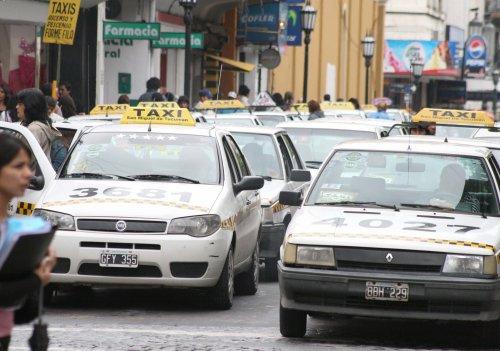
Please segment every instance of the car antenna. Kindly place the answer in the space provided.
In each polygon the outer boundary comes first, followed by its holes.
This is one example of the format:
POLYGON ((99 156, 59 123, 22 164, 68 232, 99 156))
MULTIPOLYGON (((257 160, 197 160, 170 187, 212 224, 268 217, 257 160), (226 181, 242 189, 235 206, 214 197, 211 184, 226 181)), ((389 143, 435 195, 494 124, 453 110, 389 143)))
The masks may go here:
POLYGON ((444 140, 445 143, 448 143, 448 140, 447 135, 444 140))

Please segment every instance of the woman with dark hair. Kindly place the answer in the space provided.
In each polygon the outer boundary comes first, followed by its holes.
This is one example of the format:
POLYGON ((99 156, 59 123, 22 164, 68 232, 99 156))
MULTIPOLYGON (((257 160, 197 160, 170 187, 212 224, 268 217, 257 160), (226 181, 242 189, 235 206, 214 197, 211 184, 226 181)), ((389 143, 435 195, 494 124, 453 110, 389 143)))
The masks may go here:
POLYGON ((69 96, 63 96, 59 98, 59 103, 62 113, 62 114, 65 119, 73 116, 77 115, 76 107, 74 102, 72 98, 69 96))
MULTIPOLYGON (((28 147, 18 139, 6 133, 0 133, 0 173, 0 240, 5 228, 5 221, 8 216, 7 210, 12 199, 23 195, 29 184, 32 174, 30 167, 30 157, 31 153, 28 147)), ((27 296, 35 292, 41 287, 49 283, 51 271, 55 264, 56 260, 54 252, 49 250, 48 256, 44 259, 36 270, 31 274, 25 277, 14 280, 0 280, 0 351, 4 351, 8 350, 11 332, 17 315, 14 309, 20 306, 14 306, 23 296, 27 296)))
POLYGON ((275 103, 278 107, 283 107, 284 103, 284 101, 283 96, 279 93, 274 93, 272 96, 272 98, 275 103))
POLYGON ((8 105, 11 98, 11 94, 7 84, 3 83, 0 83, 0 121, 11 122, 12 122, 12 120, 8 112, 8 105))
POLYGON ((59 131, 52 127, 48 114, 48 109, 45 97, 39 89, 31 88, 22 90, 18 95, 17 111, 19 119, 22 121, 21 124, 29 129, 35 137, 50 162, 51 160, 51 150, 52 144, 56 139, 61 137, 61 133, 59 131))
POLYGON ((310 115, 309 116, 308 120, 314 120, 320 118, 324 118, 324 114, 319 103, 315 100, 310 100, 308 103, 308 107, 310 115))
POLYGON ((356 110, 360 110, 361 108, 359 101, 355 98, 351 98, 347 101, 351 102, 356 110))
POLYGON ((284 96, 284 101, 283 110, 286 111, 290 111, 292 108, 295 102, 293 93, 289 91, 287 91, 284 96))

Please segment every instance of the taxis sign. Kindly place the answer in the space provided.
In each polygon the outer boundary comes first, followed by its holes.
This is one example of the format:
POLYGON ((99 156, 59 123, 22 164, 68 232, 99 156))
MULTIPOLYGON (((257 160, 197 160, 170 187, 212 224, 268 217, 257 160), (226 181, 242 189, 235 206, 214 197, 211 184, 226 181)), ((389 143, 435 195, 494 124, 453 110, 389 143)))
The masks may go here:
POLYGON ((122 117, 121 124, 156 124, 167 125, 190 126, 194 126, 196 123, 188 109, 182 108, 173 109, 165 108, 134 107, 127 110, 122 117))
POLYGON ((297 104, 293 105, 294 109, 300 112, 307 112, 309 111, 308 104, 306 103, 299 103, 301 104, 297 104))
POLYGON ((140 102, 137 106, 137 107, 154 108, 175 109, 179 109, 180 108, 178 104, 175 102, 140 102))
POLYGON ((456 110, 440 109, 424 108, 415 115, 412 119, 413 122, 433 122, 437 124, 447 124, 466 125, 477 126, 494 127, 494 118, 485 111, 474 111, 456 110))
POLYGON ((362 110, 367 111, 377 111, 377 109, 375 105, 371 104, 365 104, 361 106, 362 110))
POLYGON ((69 45, 73 45, 75 35, 81 0, 51 0, 49 4, 49 10, 45 26, 43 40, 44 43, 69 45))
POLYGON ((205 101, 204 101, 199 109, 205 110, 220 109, 245 109, 246 107, 241 101, 237 100, 207 100, 205 101))
POLYGON ((90 111, 90 115, 120 115, 124 113, 128 110, 130 106, 127 104, 104 104, 102 105, 97 105, 90 111))
POLYGON ((320 104, 322 110, 355 110, 355 109, 354 105, 350 102, 324 102, 320 104))

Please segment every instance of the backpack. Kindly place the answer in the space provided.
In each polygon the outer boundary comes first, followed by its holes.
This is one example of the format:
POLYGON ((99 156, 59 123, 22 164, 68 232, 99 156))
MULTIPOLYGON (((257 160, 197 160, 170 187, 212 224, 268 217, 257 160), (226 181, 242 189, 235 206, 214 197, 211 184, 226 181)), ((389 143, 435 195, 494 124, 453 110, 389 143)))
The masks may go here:
POLYGON ((61 139, 62 138, 57 138, 52 141, 51 146, 50 157, 51 155, 51 162, 54 169, 57 172, 63 163, 68 153, 67 149, 64 145, 61 139))

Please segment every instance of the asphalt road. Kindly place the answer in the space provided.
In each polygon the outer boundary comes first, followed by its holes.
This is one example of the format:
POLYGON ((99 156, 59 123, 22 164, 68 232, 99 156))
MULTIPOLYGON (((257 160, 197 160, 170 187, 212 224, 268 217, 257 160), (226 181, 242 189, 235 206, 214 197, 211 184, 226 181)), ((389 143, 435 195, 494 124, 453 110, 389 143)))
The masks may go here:
MULTIPOLYGON (((292 350, 378 350, 486 350, 481 344, 482 339, 478 328, 472 325, 443 324, 430 322, 413 322, 382 320, 309 318, 307 336, 302 339, 287 339, 280 336, 279 329, 278 303, 279 299, 278 283, 262 283, 256 296, 236 297, 231 311, 215 311, 207 308, 205 295, 195 292, 154 290, 126 290, 104 289, 66 293, 56 298, 55 305, 47 310, 46 318, 50 326, 49 331, 51 339, 50 350, 56 351, 71 350, 85 351, 118 350, 176 350, 183 351, 194 350, 211 351, 226 350, 261 351, 292 350)), ((15 328, 11 350, 28 350, 26 341, 32 333, 30 325, 15 328)))

